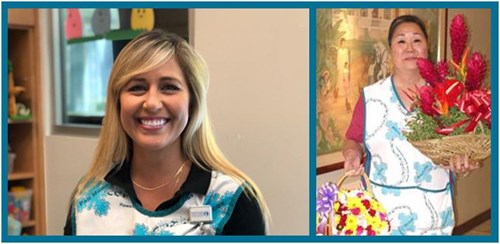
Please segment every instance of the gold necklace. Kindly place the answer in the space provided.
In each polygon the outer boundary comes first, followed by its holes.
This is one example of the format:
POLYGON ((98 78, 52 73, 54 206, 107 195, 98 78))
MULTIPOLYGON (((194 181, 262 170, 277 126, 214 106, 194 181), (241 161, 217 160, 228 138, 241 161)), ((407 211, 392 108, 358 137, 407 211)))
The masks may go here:
MULTIPOLYGON (((178 178, 179 175, 182 171, 187 160, 183 162, 178 170, 175 174, 170 180, 163 184, 155 187, 150 188, 148 187, 143 186, 139 184, 135 181, 132 178, 131 180, 133 184, 142 189, 148 191, 154 191, 162 188, 168 185, 176 178, 178 178)), ((176 184, 178 182, 177 180, 176 184)))

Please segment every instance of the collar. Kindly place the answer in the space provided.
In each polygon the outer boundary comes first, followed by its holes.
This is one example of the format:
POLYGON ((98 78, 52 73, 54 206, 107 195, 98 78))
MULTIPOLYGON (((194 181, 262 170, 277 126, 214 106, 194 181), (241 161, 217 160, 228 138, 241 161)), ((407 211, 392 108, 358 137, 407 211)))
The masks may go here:
MULTIPOLYGON (((195 163, 192 163, 190 169, 190 170, 185 182, 181 186, 172 199, 168 200, 160 205, 159 208, 165 204, 170 205, 169 203, 175 204, 183 195, 192 193, 206 195, 211 181, 211 171, 208 171, 202 168, 195 163)), ((104 180, 113 185, 118 186, 125 190, 132 199, 139 202, 136 195, 135 191, 133 187, 130 175, 131 165, 129 160, 125 160, 120 167, 119 165, 114 168, 105 176, 104 180)))

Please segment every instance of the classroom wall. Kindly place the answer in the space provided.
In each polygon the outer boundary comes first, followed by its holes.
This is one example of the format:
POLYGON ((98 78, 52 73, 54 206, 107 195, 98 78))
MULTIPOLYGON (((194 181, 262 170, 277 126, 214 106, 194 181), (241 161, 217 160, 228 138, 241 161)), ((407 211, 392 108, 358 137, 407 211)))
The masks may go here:
MULTIPOLYGON (((217 140, 222 150, 231 161, 255 180, 262 190, 270 208, 273 220, 269 234, 282 235, 307 235, 309 219, 308 209, 309 189, 308 125, 309 112, 309 17, 307 9, 199 9, 191 12, 192 27, 191 33, 195 48, 204 56, 211 72, 211 80, 208 104, 217 140)), ((47 235, 62 235, 70 193, 89 165, 96 142, 96 136, 59 135, 51 133, 51 128, 47 127, 45 142, 46 153, 47 235)), ((51 78, 48 74, 50 67, 45 66, 44 83, 50 87, 51 78)), ((52 91, 48 88, 45 92, 46 103, 50 103, 52 91)), ((51 124, 50 113, 46 118, 46 124, 51 124)), ((45 12, 41 18, 48 17, 45 12)))

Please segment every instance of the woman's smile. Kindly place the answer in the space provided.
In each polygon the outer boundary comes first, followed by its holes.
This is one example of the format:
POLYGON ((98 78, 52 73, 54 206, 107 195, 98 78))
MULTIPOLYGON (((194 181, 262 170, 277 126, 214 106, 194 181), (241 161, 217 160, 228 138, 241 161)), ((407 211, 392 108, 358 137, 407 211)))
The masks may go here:
POLYGON ((139 118, 138 121, 141 127, 148 130, 156 130, 164 128, 166 125, 170 120, 171 119, 159 118, 139 118))

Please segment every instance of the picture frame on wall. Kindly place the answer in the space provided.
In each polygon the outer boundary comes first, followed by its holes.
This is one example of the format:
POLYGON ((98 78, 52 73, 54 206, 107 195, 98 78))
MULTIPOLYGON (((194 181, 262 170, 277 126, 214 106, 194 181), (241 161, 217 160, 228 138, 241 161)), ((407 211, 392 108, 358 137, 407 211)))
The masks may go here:
POLYGON ((343 164, 342 148, 345 134, 350 123, 354 107, 362 92, 362 88, 386 77, 392 74, 392 63, 387 39, 390 23, 397 16, 408 14, 416 15, 424 20, 428 32, 429 58, 435 62, 445 57, 446 21, 447 9, 427 8, 398 8, 328 9, 317 9, 316 16, 317 21, 316 46, 316 145, 317 173, 341 169, 343 164))

